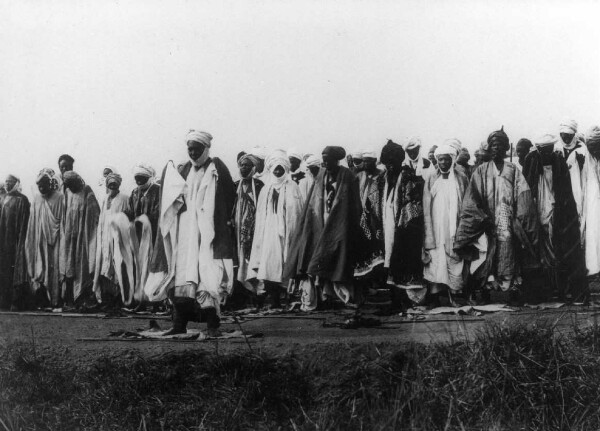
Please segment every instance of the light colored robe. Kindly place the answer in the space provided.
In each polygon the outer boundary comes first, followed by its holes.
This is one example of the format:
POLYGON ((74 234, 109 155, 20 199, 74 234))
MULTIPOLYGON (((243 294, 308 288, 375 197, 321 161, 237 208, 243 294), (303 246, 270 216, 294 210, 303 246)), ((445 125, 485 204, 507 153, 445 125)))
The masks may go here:
POLYGON ((97 233, 97 247, 95 259, 94 292, 98 301, 101 302, 101 288, 99 280, 101 275, 117 285, 118 282, 114 262, 115 235, 111 223, 116 214, 123 213, 129 209, 129 197, 122 193, 118 193, 112 200, 108 209, 108 196, 104 200, 102 206, 97 233))
POLYGON ((273 211, 273 193, 276 187, 271 184, 264 188, 259 197, 257 207, 257 218, 247 279, 255 278, 280 283, 285 283, 283 276, 284 265, 291 246, 291 242, 299 222, 303 205, 302 197, 298 186, 289 176, 278 189, 279 194, 277 212, 273 211))
POLYGON ((52 306, 57 307, 60 303, 59 265, 60 257, 61 231, 61 223, 64 212, 65 199, 62 193, 56 191, 46 196, 36 194, 30 214, 26 240, 26 253, 27 271, 32 283, 32 289, 36 291, 43 286, 46 290, 46 294, 52 306))
MULTIPOLYGON (((462 200, 462 194, 453 169, 445 180, 441 175, 434 179, 433 174, 424 189, 423 205, 426 227, 424 248, 430 253, 431 261, 424 266, 424 278, 431 283, 447 285, 452 291, 460 291, 463 286, 463 279, 462 274, 464 262, 453 250, 454 238, 459 219, 459 211, 462 200)), ((462 193, 466 189, 466 183, 462 190, 462 193)))
POLYGON ((593 275, 600 272, 600 161, 589 154, 583 168, 584 194, 582 220, 582 241, 585 245, 585 258, 588 275, 593 275))

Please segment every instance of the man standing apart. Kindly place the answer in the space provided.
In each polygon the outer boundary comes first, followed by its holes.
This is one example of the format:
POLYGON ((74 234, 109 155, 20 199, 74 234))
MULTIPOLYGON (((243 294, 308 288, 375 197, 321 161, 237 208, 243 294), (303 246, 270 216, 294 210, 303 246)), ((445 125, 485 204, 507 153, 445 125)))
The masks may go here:
MULTIPOLYGON (((233 269, 235 253, 235 240, 231 219, 235 197, 235 187, 229 171, 220 159, 209 157, 212 137, 208 132, 191 130, 186 138, 189 160, 174 173, 172 164, 168 164, 163 173, 159 229, 152 259, 150 272, 163 274, 174 305, 173 327, 165 335, 186 333, 188 321, 206 321, 208 336, 218 336, 220 323, 220 305, 231 291, 234 278, 233 269)), ((153 291, 146 283, 146 291, 152 300, 153 291)), ((148 281, 152 284, 152 273, 148 281)))
POLYGON ((18 178, 12 175, 8 175, 5 182, 7 192, 0 210, 0 308, 8 308, 12 310, 24 308, 25 304, 25 286, 28 280, 25 259, 25 242, 30 209, 30 202, 20 191, 20 182, 18 178))

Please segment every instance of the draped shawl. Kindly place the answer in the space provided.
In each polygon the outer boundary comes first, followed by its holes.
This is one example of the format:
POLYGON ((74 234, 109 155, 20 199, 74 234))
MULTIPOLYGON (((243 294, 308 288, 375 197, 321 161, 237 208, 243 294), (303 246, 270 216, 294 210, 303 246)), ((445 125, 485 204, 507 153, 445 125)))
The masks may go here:
POLYGON ((347 282, 352 280, 357 248, 361 246, 356 234, 359 228, 360 206, 360 198, 356 176, 347 168, 340 166, 336 178, 337 188, 329 216, 325 223, 323 215, 325 201, 324 197, 325 179, 327 171, 323 168, 316 178, 314 185, 309 193, 304 209, 301 223, 297 231, 285 267, 284 278, 292 278, 299 274, 308 274, 336 282, 347 282))

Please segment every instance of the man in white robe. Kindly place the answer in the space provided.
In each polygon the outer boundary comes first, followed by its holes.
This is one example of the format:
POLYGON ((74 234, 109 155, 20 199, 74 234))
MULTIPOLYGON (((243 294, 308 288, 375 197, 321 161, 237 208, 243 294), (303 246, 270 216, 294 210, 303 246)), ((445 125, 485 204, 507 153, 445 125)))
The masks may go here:
POLYGON ((588 154, 583 171, 583 191, 582 234, 582 241, 585 245, 585 258, 587 270, 587 274, 591 276, 600 273, 600 126, 594 126, 588 133, 586 142, 588 154))
POLYGON ((168 164, 163 173, 161 196, 160 222, 149 275, 145 290, 151 301, 161 300, 166 290, 172 298, 174 306, 173 328, 166 335, 186 333, 188 321, 198 320, 207 322, 208 336, 218 336, 220 323, 220 308, 233 286, 233 261, 235 257, 235 239, 231 219, 235 197, 235 187, 229 171, 220 159, 209 157, 212 139, 209 133, 191 130, 186 137, 189 160, 175 172, 172 163, 168 164))
POLYGON ((281 290, 290 281, 283 277, 284 267, 294 234, 300 219, 303 203, 299 188, 290 175, 290 163, 285 151, 277 151, 266 159, 265 169, 271 174, 269 183, 260 194, 258 201, 256 213, 256 225, 247 279, 257 279, 263 281, 266 289, 272 298, 272 304, 274 308, 280 307, 281 290))
POLYGON ((305 158, 305 163, 307 167, 308 172, 304 178, 300 180, 299 184, 300 191, 302 198, 303 202, 306 202, 310 191, 314 184, 316 178, 320 171, 322 163, 321 159, 313 155, 311 155, 305 158))
POLYGON ((437 295, 447 288, 451 303, 455 304, 454 294, 461 292, 464 284, 463 275, 463 260, 453 251, 454 237, 459 221, 460 209, 464 193, 468 185, 468 180, 465 174, 455 169, 456 149, 446 144, 436 148, 435 155, 437 162, 436 171, 429 176, 425 183, 423 198, 423 206, 425 225, 424 256, 424 279, 429 282, 429 295, 437 295))

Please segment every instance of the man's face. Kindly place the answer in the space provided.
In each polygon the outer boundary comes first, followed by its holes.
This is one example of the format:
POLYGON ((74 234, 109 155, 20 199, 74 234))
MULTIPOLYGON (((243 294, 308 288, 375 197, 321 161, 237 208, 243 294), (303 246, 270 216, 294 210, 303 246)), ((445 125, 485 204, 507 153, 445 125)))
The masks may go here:
POLYGON ((543 165, 548 165, 552 163, 552 161, 551 157, 553 153, 554 148, 553 145, 544 145, 546 146, 541 146, 537 148, 541 156, 543 165))
POLYGON ((201 157, 205 150, 205 146, 202 144, 198 142, 194 141, 189 141, 187 142, 188 152, 188 156, 194 161, 196 161, 201 157))
POLYGON ((320 167, 318 166, 311 166, 308 168, 314 178, 315 177, 317 176, 320 170, 320 167))
POLYGON ((450 155, 446 154, 442 154, 437 157, 438 165, 441 171, 444 172, 448 172, 450 168, 452 163, 452 159, 450 155))
POLYGON ((278 178, 282 177, 284 175, 285 171, 283 167, 279 165, 275 167, 273 171, 273 175, 278 178))
POLYGON ((119 191, 119 185, 115 182, 111 182, 107 187, 111 196, 112 196, 116 195, 119 191))
POLYGON ((523 161, 529 152, 529 148, 523 145, 518 145, 516 149, 516 153, 519 160, 523 161))
POLYGON ((572 141, 573 140, 575 135, 574 134, 566 133, 560 133, 561 138, 565 144, 569 145, 572 141))
POLYGON ((46 177, 43 177, 37 184, 39 192, 43 195, 45 195, 49 194, 51 190, 50 185, 50 179, 46 177))
POLYGON ((364 163, 364 167, 365 171, 370 172, 371 172, 375 170, 377 165, 377 159, 369 157, 367 157, 363 159, 364 163))
POLYGON ((507 150, 505 145, 499 140, 497 139, 492 141, 490 145, 490 149, 492 157, 494 161, 503 161, 506 155, 507 150))
POLYGON ((415 160, 418 156, 419 155, 420 147, 415 147, 417 148, 412 148, 408 150, 406 150, 406 153, 411 160, 415 160))
POLYGON ((8 190, 12 190, 16 183, 16 181, 12 176, 11 178, 10 176, 6 178, 5 183, 5 189, 8 190))
POLYGON ((324 166, 328 171, 335 169, 338 165, 339 164, 338 160, 329 154, 325 153, 322 154, 322 155, 324 166))
POLYGON ((390 174, 395 175, 399 174, 401 170, 402 166, 402 162, 392 161, 389 162, 385 164, 386 169, 390 174))
POLYGON ((253 163, 249 160, 247 159, 240 163, 239 166, 240 175, 245 178, 246 177, 251 173, 253 167, 253 163))
POLYGON ((301 160, 295 157, 289 157, 291 168, 290 168, 292 172, 294 172, 298 169, 299 169, 301 164, 301 160))
POLYGON ((353 164, 356 171, 358 172, 364 169, 364 160, 361 158, 353 158, 353 164))
POLYGON ((148 181, 149 179, 150 178, 142 175, 135 175, 134 178, 137 185, 140 186, 145 185, 148 181))
POLYGON ((109 168, 104 168, 103 173, 103 177, 105 177, 106 178, 111 172, 112 174, 112 170, 109 168))
POLYGON ((60 161, 59 165, 59 169, 61 173, 61 177, 65 172, 74 170, 73 169, 73 163, 69 162, 71 161, 65 160, 64 159, 60 161))

